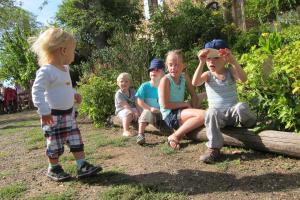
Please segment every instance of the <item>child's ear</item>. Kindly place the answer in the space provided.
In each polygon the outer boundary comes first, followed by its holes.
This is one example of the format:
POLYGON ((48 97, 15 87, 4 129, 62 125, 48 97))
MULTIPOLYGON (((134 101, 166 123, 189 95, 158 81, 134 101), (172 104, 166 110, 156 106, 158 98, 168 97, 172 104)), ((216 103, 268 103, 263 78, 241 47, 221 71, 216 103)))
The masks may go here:
POLYGON ((59 49, 62 54, 65 55, 66 51, 66 47, 60 47, 60 49, 59 49))

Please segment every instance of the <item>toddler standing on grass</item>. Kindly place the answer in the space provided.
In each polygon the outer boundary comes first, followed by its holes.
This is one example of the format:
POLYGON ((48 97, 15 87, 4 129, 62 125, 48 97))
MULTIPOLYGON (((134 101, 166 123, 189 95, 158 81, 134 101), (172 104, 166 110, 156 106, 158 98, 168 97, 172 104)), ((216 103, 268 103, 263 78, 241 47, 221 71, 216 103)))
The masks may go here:
POLYGON ((139 117, 139 111, 136 105, 136 102, 135 91, 131 86, 132 79, 130 74, 125 72, 118 75, 117 80, 117 84, 119 88, 115 95, 115 104, 116 110, 115 112, 116 114, 122 122, 123 130, 123 136, 127 136, 126 137, 136 135, 132 132, 130 132, 129 126, 132 121, 137 121, 139 117))
POLYGON ((41 119, 41 125, 47 142, 46 153, 48 157, 49 164, 47 176, 55 181, 63 181, 72 177, 67 173, 63 169, 59 162, 59 158, 64 152, 64 144, 68 144, 69 148, 76 160, 77 166, 77 177, 81 178, 93 175, 102 170, 101 166, 94 166, 85 160, 84 146, 78 126, 75 118, 74 103, 74 99, 77 103, 81 103, 81 96, 73 91, 68 65, 73 62, 76 43, 72 35, 58 28, 50 28, 43 32, 35 40, 32 46, 32 50, 37 54, 40 67, 36 74, 36 77, 32 87, 32 99, 34 104, 38 109, 38 113, 41 119))

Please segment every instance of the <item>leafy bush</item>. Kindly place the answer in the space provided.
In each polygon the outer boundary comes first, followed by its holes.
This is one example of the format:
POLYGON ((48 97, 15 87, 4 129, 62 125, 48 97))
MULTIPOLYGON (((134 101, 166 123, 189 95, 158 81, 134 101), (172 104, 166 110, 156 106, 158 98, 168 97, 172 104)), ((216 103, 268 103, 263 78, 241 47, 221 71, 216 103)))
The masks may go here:
POLYGON ((249 52, 252 46, 258 43, 260 35, 260 33, 258 29, 256 28, 254 29, 252 29, 246 32, 240 32, 236 38, 236 40, 231 42, 232 50, 238 52, 238 53, 242 53, 249 52))
POLYGON ((1 46, 0 53, 0 61, 1 59, 0 68, 0 80, 10 80, 14 83, 17 83, 23 87, 27 89, 30 87, 30 80, 34 79, 37 68, 37 63, 36 58, 32 51, 30 51, 30 46, 27 39, 34 34, 35 29, 21 29, 21 27, 12 27, 12 30, 1 33, 0 48, 1 46))
POLYGON ((142 18, 142 14, 138 0, 112 0, 108 1, 100 0, 64 0, 61 4, 57 13, 56 14, 56 18, 60 24, 67 28, 71 29, 74 33, 76 37, 78 46, 77 48, 88 58, 94 50, 105 47, 107 45, 107 41, 120 26, 129 33, 135 31, 136 25, 140 24, 140 19, 142 18))
POLYGON ((179 2, 175 10, 171 10, 165 4, 164 8, 159 10, 152 15, 150 21, 149 27, 150 31, 153 35, 154 47, 156 55, 163 56, 168 50, 173 49, 180 49, 187 50, 194 47, 195 45, 199 44, 202 46, 205 41, 211 40, 215 38, 225 38, 221 31, 224 26, 224 22, 222 17, 222 13, 217 11, 213 11, 205 8, 203 2, 194 3, 190 0, 185 0, 180 2, 179 2))
POLYGON ((257 112, 260 122, 262 122, 263 126, 270 126, 275 129, 280 130, 294 131, 299 132, 300 130, 300 77, 299 71, 300 67, 299 55, 300 41, 295 41, 278 49, 273 51, 274 55, 269 54, 262 48, 253 47, 251 52, 242 56, 241 61, 246 65, 245 70, 248 75, 248 81, 246 84, 239 86, 241 97, 245 100, 250 102, 253 107, 257 112))
POLYGON ((152 58, 152 48, 151 41, 145 37, 139 37, 139 33, 133 34, 127 34, 122 31, 118 31, 120 32, 115 33, 113 37, 109 42, 110 46, 99 50, 94 52, 89 62, 85 64, 84 69, 85 73, 89 73, 91 72, 99 76, 104 76, 108 79, 112 77, 110 73, 114 73, 116 78, 119 73, 123 72, 127 72, 132 75, 133 83, 135 87, 139 86, 142 82, 149 79, 147 71, 150 61, 152 58))
POLYGON ((114 114, 115 109, 114 104, 114 96, 116 89, 116 83, 110 80, 108 80, 103 77, 99 77, 92 75, 82 80, 86 81, 85 83, 81 82, 80 85, 79 91, 82 95, 83 99, 82 103, 80 107, 80 112, 89 116, 93 120, 96 125, 102 125, 107 119, 110 115, 114 114))
POLYGON ((281 47, 283 43, 283 39, 281 35, 277 32, 272 32, 274 33, 262 33, 260 38, 259 39, 259 45, 262 49, 263 50, 267 53, 271 54, 277 49, 281 47))
POLYGON ((290 10, 295 8, 300 3, 295 0, 273 0, 263 1, 251 0, 247 0, 246 11, 245 10, 246 16, 246 18, 249 19, 254 20, 262 24, 271 21, 275 20, 278 15, 282 12, 290 10))

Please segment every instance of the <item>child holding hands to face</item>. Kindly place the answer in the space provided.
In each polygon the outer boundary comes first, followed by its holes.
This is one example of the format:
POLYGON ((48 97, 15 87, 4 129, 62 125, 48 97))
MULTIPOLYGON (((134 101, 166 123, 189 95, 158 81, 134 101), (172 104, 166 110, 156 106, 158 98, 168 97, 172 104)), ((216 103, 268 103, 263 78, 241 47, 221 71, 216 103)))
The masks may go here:
POLYGON ((230 51, 226 42, 220 39, 217 39, 205 44, 205 49, 203 49, 198 53, 199 63, 193 77, 192 84, 195 86, 205 83, 206 92, 207 94, 209 107, 206 113, 205 120, 206 132, 208 140, 207 144, 208 148, 205 154, 200 156, 200 160, 206 163, 211 163, 217 160, 220 156, 220 150, 223 145, 223 137, 220 128, 227 126, 235 126, 240 124, 245 127, 253 127, 256 123, 256 117, 250 111, 249 107, 246 103, 238 102, 236 86, 236 81, 239 80, 243 83, 247 81, 247 75, 230 51), (205 62, 209 70, 210 71, 203 72, 205 62), (225 67, 228 62, 232 66, 228 68, 225 67))
POLYGON ((179 50, 176 50, 168 52, 165 63, 169 73, 162 78, 159 85, 159 100, 160 108, 162 115, 163 119, 170 128, 175 129, 175 132, 168 137, 168 143, 171 148, 176 149, 180 148, 179 143, 180 141, 186 134, 195 129, 202 126, 204 122, 205 112, 204 110, 196 109, 191 108, 194 107, 198 107, 198 98, 192 85, 190 79, 187 74, 183 73, 184 68, 185 70, 185 65, 182 52, 179 50), (192 99, 192 104, 184 101, 184 96, 186 87, 192 99))
POLYGON ((34 104, 38 109, 38 113, 41 119, 41 124, 47 143, 46 155, 48 156, 49 165, 47 175, 50 178, 55 181, 63 181, 70 178, 69 174, 65 173, 62 167, 59 163, 59 157, 64 153, 64 144, 68 145, 76 160, 77 166, 77 174, 78 178, 83 178, 94 174, 103 169, 99 166, 93 166, 85 160, 84 145, 82 141, 81 134, 75 118, 74 99, 77 103, 81 103, 81 96, 73 91, 68 65, 73 62, 74 58, 76 43, 72 35, 58 28, 49 28, 37 37, 32 46, 32 50, 37 54, 39 62, 40 68, 37 72, 35 80, 32 89, 32 99, 34 104))
POLYGON ((135 90, 129 86, 131 86, 131 80, 132 82, 131 75, 128 73, 121 73, 117 78, 117 85, 119 86, 119 90, 116 92, 115 97, 115 102, 116 112, 117 116, 121 119, 123 128, 123 136, 134 136, 135 134, 130 132, 129 127, 130 123, 133 121, 137 121, 139 117, 139 111, 136 105, 136 103, 135 90))

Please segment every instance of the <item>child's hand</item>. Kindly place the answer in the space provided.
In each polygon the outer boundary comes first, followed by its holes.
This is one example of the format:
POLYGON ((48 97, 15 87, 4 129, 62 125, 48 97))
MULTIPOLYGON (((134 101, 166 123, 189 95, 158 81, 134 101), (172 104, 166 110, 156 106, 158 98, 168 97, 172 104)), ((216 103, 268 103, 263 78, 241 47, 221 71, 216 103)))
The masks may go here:
POLYGON ((160 110, 154 107, 151 107, 150 110, 152 113, 159 113, 160 111, 160 110))
POLYGON ((229 49, 227 48, 223 49, 220 49, 219 52, 221 56, 223 56, 228 63, 233 65, 237 62, 236 60, 229 49))
POLYGON ((79 104, 83 101, 82 100, 81 95, 77 93, 74 94, 75 102, 79 104))
POLYGON ((203 49, 199 51, 197 57, 198 55, 198 58, 200 62, 204 62, 205 64, 207 57, 207 56, 209 52, 209 50, 207 49, 203 49))
POLYGON ((41 115, 41 120, 42 124, 48 125, 52 125, 54 122, 52 116, 53 115, 43 115, 42 117, 41 115))
POLYGON ((134 121, 137 121, 139 117, 139 114, 136 112, 131 113, 133 114, 133 117, 134 121))

